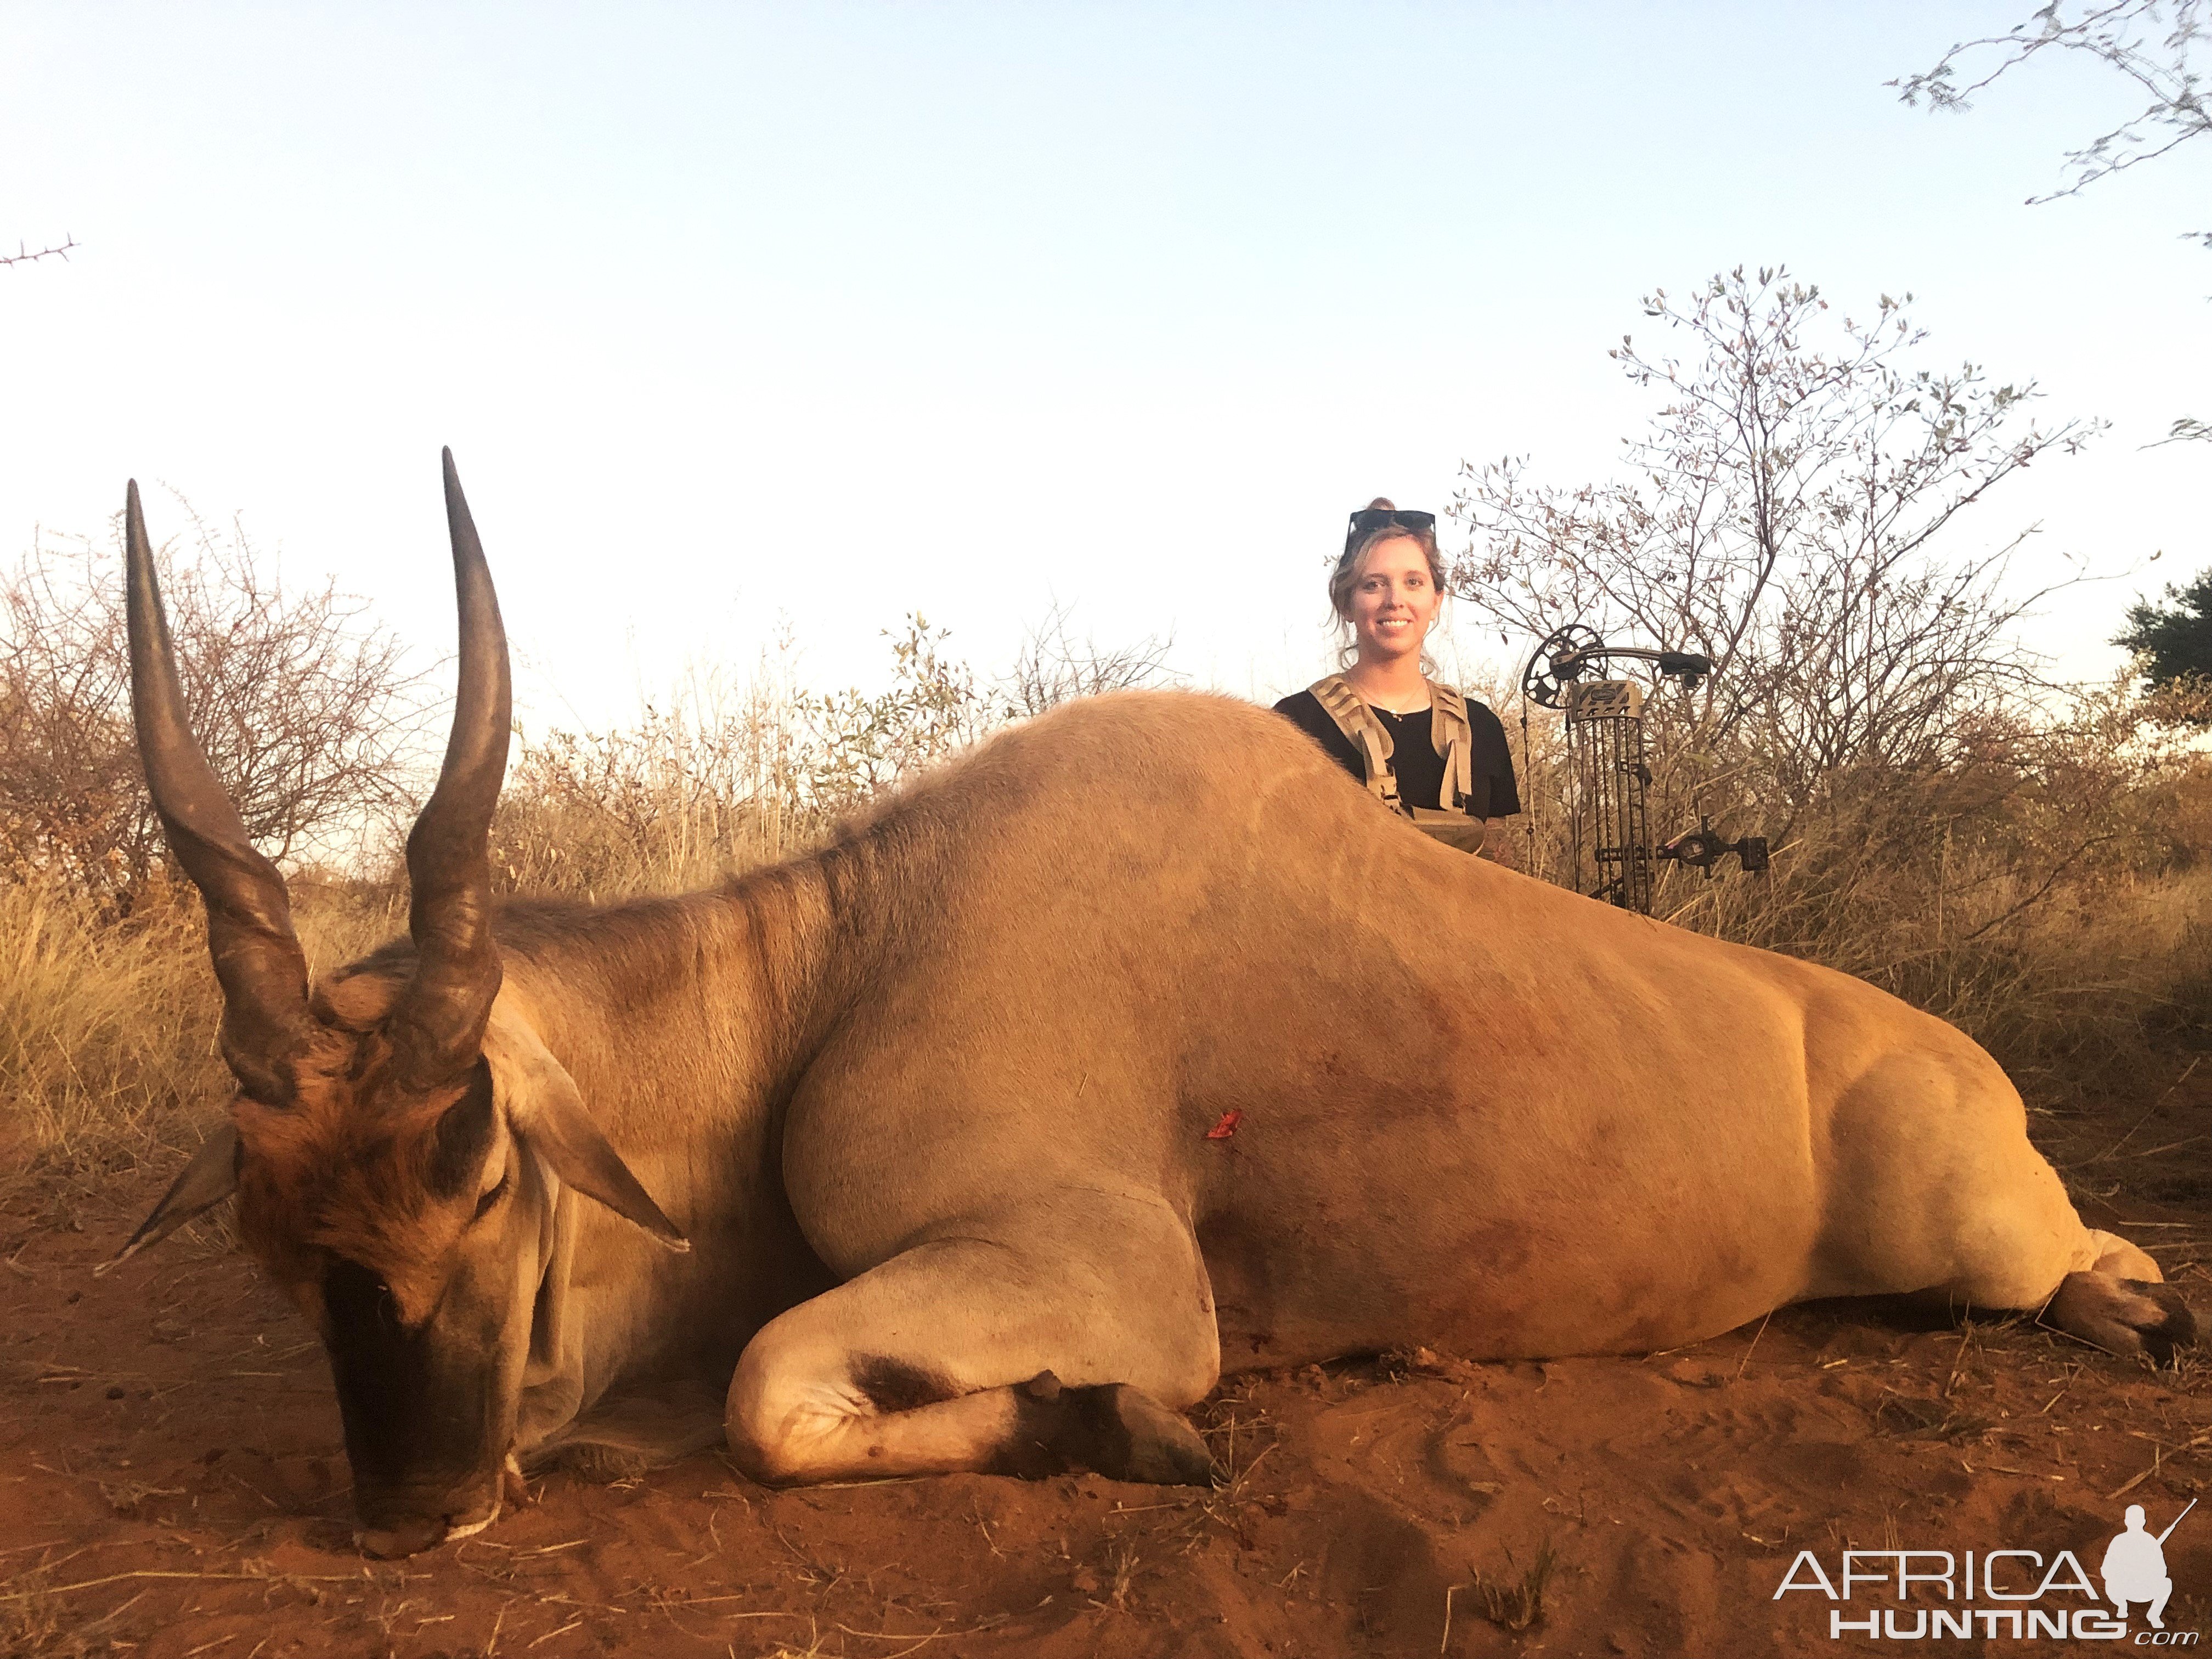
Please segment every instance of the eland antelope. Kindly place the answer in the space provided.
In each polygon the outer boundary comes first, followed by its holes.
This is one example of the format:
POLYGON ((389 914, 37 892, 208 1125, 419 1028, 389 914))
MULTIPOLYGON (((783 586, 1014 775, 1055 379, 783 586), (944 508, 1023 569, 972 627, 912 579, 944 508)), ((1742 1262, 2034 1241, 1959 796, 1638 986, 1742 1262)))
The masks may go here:
POLYGON ((487 844, 511 729, 507 648, 491 580, 448 453, 444 480, 461 617, 459 705, 439 783, 409 838, 410 935, 310 986, 280 872, 254 849, 188 726, 135 485, 126 507, 134 713, 148 780, 173 853, 204 895, 235 1096, 227 1119, 123 1249, 127 1256, 235 1192, 241 1238, 321 1334, 334 1378, 365 1549, 392 1556, 472 1532, 495 1518, 518 1459, 627 1432, 698 1444, 679 1403, 690 1392, 744 1468, 772 1483, 1082 1466, 1120 1479, 1202 1482, 1209 1458, 1181 1413, 1231 1371, 1424 1343, 1474 1358, 1649 1352, 1712 1335, 1800 1299, 1913 1291, 1990 1310, 2024 1309, 2115 1352, 2163 1354, 2194 1333, 2189 1311, 2142 1250, 2080 1221, 1997 1065, 1954 1028, 1844 974, 1674 928, 1451 851, 1384 816, 1308 738, 1274 714, 1217 696, 1128 692, 1061 708, 922 777, 815 852, 689 896, 600 906, 494 903, 487 844))

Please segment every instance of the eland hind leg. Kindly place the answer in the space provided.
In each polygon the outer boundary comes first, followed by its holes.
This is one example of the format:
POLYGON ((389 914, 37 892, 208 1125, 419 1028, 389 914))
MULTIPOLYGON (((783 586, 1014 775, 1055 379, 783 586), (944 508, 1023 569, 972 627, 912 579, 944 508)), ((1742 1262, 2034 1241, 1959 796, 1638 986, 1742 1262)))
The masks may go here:
POLYGON ((2162 1364, 2197 1338, 2195 1316, 2177 1288, 2166 1283, 2156 1262, 2136 1245, 2115 1235, 2083 1226, 2069 1203, 2064 1255, 2054 1268, 2049 1248, 2016 1250, 1999 1249, 1990 1260, 1962 1263, 1962 1272, 1935 1292, 1959 1311, 1978 1309, 2034 1313, 2040 1322, 2118 1356, 2142 1356, 2162 1364))
POLYGON ((729 1387, 724 1422, 731 1452, 750 1475, 777 1485, 967 1471, 1039 1475, 1078 1464, 1115 1479, 1205 1485, 1212 1461, 1203 1441, 1177 1413, 1209 1392, 1218 1375, 1218 1349, 1210 1292, 1194 1239, 1164 1204, 1085 1194, 1054 1195, 1017 1212, 945 1224, 939 1234, 770 1322, 745 1348, 729 1387))
POLYGON ((1944 1288, 1950 1300, 1975 1307, 2035 1312, 2041 1322, 2118 1356, 2144 1357, 2161 1364, 2197 1339, 2196 1317, 2148 1254, 2123 1237, 2084 1225, 2052 1167, 2027 1142, 2021 1133, 2014 1175, 1990 1191, 1983 1225, 1963 1232, 1960 1269, 1944 1288))
POLYGON ((2021 1099, 1995 1063, 1976 1048, 1963 1055, 1905 1051, 1875 1066, 1839 1101, 1831 1125, 1832 1193, 1823 1278, 1840 1278, 1814 1294, 1917 1292, 1958 1308, 2035 1312, 2045 1323, 2113 1353, 2163 1361, 2197 1338, 2195 1316, 2148 1253, 2117 1236, 2085 1226, 2051 1164, 2028 1140, 2021 1099))

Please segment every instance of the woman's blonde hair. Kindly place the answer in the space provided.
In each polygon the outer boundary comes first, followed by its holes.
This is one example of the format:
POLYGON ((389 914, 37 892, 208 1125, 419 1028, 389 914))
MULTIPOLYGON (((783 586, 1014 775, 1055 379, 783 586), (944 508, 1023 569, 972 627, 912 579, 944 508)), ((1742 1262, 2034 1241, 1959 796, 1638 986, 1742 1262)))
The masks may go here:
MULTIPOLYGON (((1433 526, 1415 529, 1386 523, 1350 542, 1336 563, 1328 583, 1328 596, 1340 631, 1347 636, 1340 650, 1340 661, 1348 664, 1356 654, 1356 643, 1349 638, 1352 596, 1358 582, 1366 555, 1375 547, 1390 539, 1412 539, 1421 550, 1439 596, 1448 594, 1447 574, 1436 539, 1433 526)), ((1395 501, 1378 496, 1370 502, 1365 511, 1395 512, 1395 501)), ((1425 648, 1422 661, 1425 673, 1431 665, 1425 648)))

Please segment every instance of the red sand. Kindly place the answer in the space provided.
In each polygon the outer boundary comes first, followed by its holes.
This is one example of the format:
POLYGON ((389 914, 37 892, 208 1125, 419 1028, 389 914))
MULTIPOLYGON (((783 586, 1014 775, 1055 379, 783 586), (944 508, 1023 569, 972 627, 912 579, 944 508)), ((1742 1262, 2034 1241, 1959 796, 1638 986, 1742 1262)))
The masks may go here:
MULTIPOLYGON (((789 1492, 756 1487, 714 1455, 609 1486, 556 1473, 483 1535, 402 1562, 368 1563, 354 1553, 337 1415, 319 1346, 243 1258, 183 1238, 100 1281, 88 1273, 163 1184, 152 1176, 117 1182, 112 1209, 69 1231, 26 1189, 0 1215, 0 1651, 27 1656, 507 1655, 529 1659, 590 1654, 903 1656, 1758 1655, 1833 1650, 1825 1598, 1773 1593, 1801 1548, 1836 1572, 1842 1547, 2074 1551, 2093 1573, 2127 1503, 2144 1503, 2155 1531, 2205 1486, 2212 1435, 2212 1363, 2155 1375, 2027 1324, 1929 1329, 1859 1305, 1817 1306, 1661 1357, 1468 1366, 1435 1355, 1234 1380, 1198 1415, 1235 1479, 1212 1493, 1068 1477, 1032 1484, 980 1475, 789 1492), (1547 1544, 1555 1559, 1538 1620, 1517 1633, 1489 1615, 1482 1586, 1514 1586, 1547 1544)), ((2152 1243, 2201 1238, 2211 1194, 2172 1158, 2144 1164, 2124 1152, 2090 1166, 2091 1219, 2152 1243)), ((2212 1505, 2203 1506, 2166 1546, 2176 1593, 2166 1627, 2212 1632, 2212 1505)), ((2210 1091, 2172 1103, 2131 1143, 2152 1148, 2192 1133, 2212 1107, 2210 1091)), ((1944 1653, 2050 1650, 1978 1635, 1944 1653)), ((2084 1147, 2103 1148, 2118 1132, 2085 1127, 2084 1147)))

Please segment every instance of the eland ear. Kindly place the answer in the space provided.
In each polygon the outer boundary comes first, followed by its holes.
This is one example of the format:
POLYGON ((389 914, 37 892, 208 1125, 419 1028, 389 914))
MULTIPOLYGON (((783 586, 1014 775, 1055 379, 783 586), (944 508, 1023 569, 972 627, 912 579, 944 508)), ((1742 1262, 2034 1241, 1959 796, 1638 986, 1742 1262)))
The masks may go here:
POLYGON ((149 1214, 115 1256, 94 1267, 94 1276, 101 1276, 144 1249, 157 1243, 193 1218, 221 1203, 236 1190, 240 1142, 235 1124, 227 1119, 195 1155, 149 1214))
POLYGON ((502 995, 495 1004, 483 1038, 483 1052, 492 1066, 495 1098, 504 1109, 509 1124, 563 1182, 639 1226, 658 1243, 678 1253, 690 1251, 690 1243, 660 1209, 589 1115, 574 1080, 544 1047, 530 1024, 503 1006, 508 999, 502 995))

